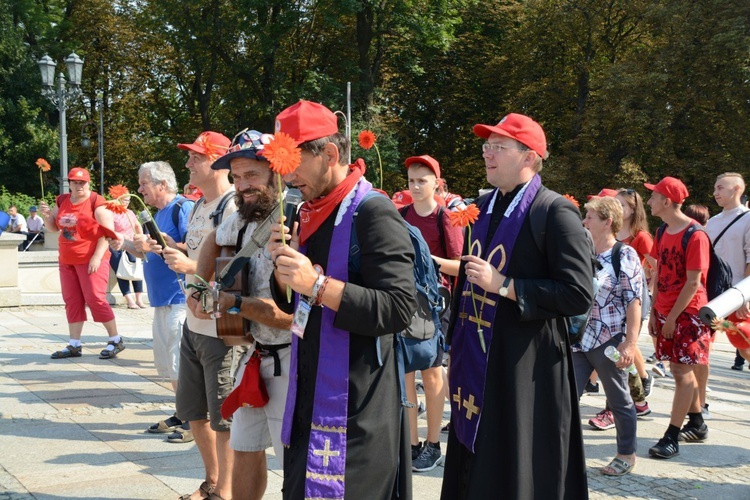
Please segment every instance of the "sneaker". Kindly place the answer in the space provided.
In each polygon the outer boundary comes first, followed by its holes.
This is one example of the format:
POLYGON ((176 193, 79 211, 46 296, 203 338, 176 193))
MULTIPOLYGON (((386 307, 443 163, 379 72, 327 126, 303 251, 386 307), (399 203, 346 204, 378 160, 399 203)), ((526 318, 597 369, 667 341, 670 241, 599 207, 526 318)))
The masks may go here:
POLYGON ((654 352, 652 355, 645 359, 645 362, 652 364, 656 362, 656 355, 654 352))
POLYGON ((663 362, 659 361, 653 365, 652 370, 653 374, 660 378, 666 376, 666 370, 664 365, 663 362))
POLYGON ((709 411, 709 406, 708 404, 704 404, 701 409, 702 416, 704 420, 709 420, 711 419, 711 415, 709 411))
POLYGON ((598 430, 607 430, 611 429, 615 427, 615 425, 612 413, 610 410, 605 409, 600 412, 593 418, 588 421, 589 425, 598 430))
POLYGON ((598 383, 594 384, 593 385, 589 379, 586 384, 584 389, 584 393, 599 393, 599 385, 598 383))
POLYGON ((450 430, 450 423, 447 424, 441 428, 441 433, 444 434, 448 434, 450 430))
POLYGON ((418 417, 425 413, 426 411, 425 405, 424 403, 420 401, 418 404, 417 409, 418 413, 418 417))
POLYGON ((171 443, 188 443, 194 441, 194 437, 192 431, 190 430, 189 423, 185 422, 183 425, 175 429, 175 431, 167 437, 167 441, 171 443))
POLYGON ((636 411, 636 413, 637 417, 641 417, 649 415, 651 411, 646 401, 644 401, 642 405, 635 403, 634 404, 636 411))
POLYGON ((649 455, 653 457, 668 459, 673 457, 679 455, 679 444, 666 436, 665 436, 659 440, 657 444, 649 449, 649 455))
POLYGON ((148 428, 148 433, 171 433, 175 432, 177 428, 183 425, 183 422, 175 416, 172 416, 168 418, 152 425, 148 428))
POLYGON ((649 397, 649 396, 651 392, 653 381, 653 376, 647 373, 647 374, 646 378, 641 378, 644 394, 645 397, 649 397))
POLYGON ((732 371, 733 370, 742 371, 744 368, 744 364, 735 364, 731 366, 732 371))
POLYGON ((678 438, 679 441, 690 442, 700 442, 704 441, 707 437, 708 433, 708 426, 704 423, 699 427, 692 426, 688 423, 680 430, 678 438))
POLYGON ((419 441, 417 445, 411 445, 411 449, 412 459, 413 462, 418 458, 422 450, 423 444, 423 443, 419 441))
POLYGON ((71 357, 82 357, 82 346, 76 346, 68 345, 60 351, 57 351, 51 354, 51 359, 61 359, 71 357))
POLYGON ((119 342, 109 341, 106 348, 101 351, 99 358, 102 359, 111 359, 116 357, 118 353, 119 353, 125 349, 124 342, 121 336, 119 342), (112 349, 109 347, 112 346, 112 349))
POLYGON ((432 470, 443 462, 443 457, 441 452, 439 443, 434 443, 426 442, 420 454, 416 460, 413 460, 412 469, 415 472, 426 472, 432 470))

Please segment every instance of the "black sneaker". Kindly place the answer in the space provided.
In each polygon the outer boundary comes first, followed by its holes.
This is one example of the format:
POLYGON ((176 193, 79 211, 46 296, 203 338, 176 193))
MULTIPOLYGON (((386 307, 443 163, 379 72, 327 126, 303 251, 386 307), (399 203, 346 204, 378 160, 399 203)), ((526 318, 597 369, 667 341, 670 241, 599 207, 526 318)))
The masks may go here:
POLYGON ((412 461, 414 462, 419 456, 422 450, 423 444, 423 443, 419 441, 417 445, 411 445, 412 461))
POLYGON ((651 392, 653 381, 653 377, 649 374, 647 372, 647 377, 641 379, 644 393, 645 397, 649 396, 651 392))
POLYGON ((688 423, 679 431, 678 441, 691 442, 700 442, 704 441, 707 437, 708 433, 708 426, 704 423, 699 427, 692 426, 688 423))
POLYGON ((119 342, 109 341, 107 344, 107 348, 103 349, 100 353, 99 359, 111 359, 116 357, 118 353, 124 350, 125 348, 123 340, 121 336, 119 342), (109 346, 113 346, 113 349, 108 349, 109 346))
POLYGON ((742 371, 744 368, 744 364, 735 364, 731 366, 732 371, 733 370, 742 371))
POLYGON ((415 472, 424 472, 431 471, 443 462, 443 457, 441 452, 439 443, 435 444, 433 443, 425 442, 425 444, 416 460, 413 460, 412 469, 415 472))
POLYGON ((653 457, 669 459, 675 456, 679 455, 679 444, 666 436, 665 436, 659 440, 657 444, 649 449, 649 455, 653 457))
POLYGON ((586 384, 584 389, 584 393, 599 393, 599 385, 598 383, 594 384, 593 385, 589 379, 586 384))

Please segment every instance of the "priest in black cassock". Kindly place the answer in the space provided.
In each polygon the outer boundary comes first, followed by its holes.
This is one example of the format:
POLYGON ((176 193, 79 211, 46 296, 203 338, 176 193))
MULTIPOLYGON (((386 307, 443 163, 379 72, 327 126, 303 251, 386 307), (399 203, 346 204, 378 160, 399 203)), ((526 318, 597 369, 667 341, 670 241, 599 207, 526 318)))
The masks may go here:
POLYGON ((299 213, 299 233, 293 230, 289 246, 281 246, 282 225, 275 226, 268 246, 276 267, 272 281, 275 301, 282 310, 294 313, 290 383, 281 437, 285 445, 283 495, 285 499, 321 498, 374 499, 411 499, 411 468, 408 423, 400 402, 393 334, 406 328, 416 307, 413 267, 414 252, 405 225, 388 197, 370 194, 373 186, 364 178, 364 164, 360 159, 352 165, 346 165, 350 145, 347 137, 339 133, 335 115, 322 105, 301 101, 277 115, 276 130, 290 135, 301 151, 301 165, 283 179, 301 191, 305 201, 299 213), (287 285, 293 290, 291 303, 287 301, 287 285))
POLYGON ((484 139, 483 154, 488 182, 497 189, 476 200, 480 213, 466 239, 449 332, 451 355, 449 375, 451 416, 442 494, 444 500, 493 498, 553 500, 588 498, 584 452, 576 388, 564 317, 585 313, 592 301, 592 269, 591 252, 578 211, 569 201, 542 186, 539 172, 547 155, 546 137, 540 125, 525 115, 509 114, 496 125, 476 125, 473 132, 484 139))

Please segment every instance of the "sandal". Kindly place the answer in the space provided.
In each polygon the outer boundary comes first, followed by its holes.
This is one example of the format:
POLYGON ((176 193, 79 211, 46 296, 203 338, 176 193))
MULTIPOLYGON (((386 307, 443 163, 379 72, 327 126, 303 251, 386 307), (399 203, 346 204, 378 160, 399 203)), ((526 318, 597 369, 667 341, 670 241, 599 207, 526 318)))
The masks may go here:
POLYGON ((148 429, 148 432, 153 433, 170 433, 175 431, 179 427, 184 423, 174 415, 168 418, 150 426, 148 429))
POLYGON ((631 472, 634 468, 635 464, 631 465, 625 461, 619 458, 615 457, 608 465, 601 469, 602 475, 613 476, 621 476, 631 472), (613 472, 606 472, 608 468, 613 472))
MULTIPOLYGON (((200 486, 198 491, 201 493, 202 498, 207 499, 211 497, 214 493, 216 487, 209 485, 205 480, 200 486)), ((180 496, 178 500, 189 500, 192 494, 186 494, 181 496, 180 496)))
POLYGON ((51 359, 62 359, 72 357, 82 357, 82 346, 74 347, 76 346, 68 345, 60 351, 57 351, 51 354, 51 359))

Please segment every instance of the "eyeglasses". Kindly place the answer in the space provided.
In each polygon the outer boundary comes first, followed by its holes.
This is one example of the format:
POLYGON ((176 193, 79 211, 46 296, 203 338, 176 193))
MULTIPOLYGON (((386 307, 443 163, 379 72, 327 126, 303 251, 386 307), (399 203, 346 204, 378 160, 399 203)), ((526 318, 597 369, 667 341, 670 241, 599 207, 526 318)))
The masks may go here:
POLYGON ((490 143, 486 142, 482 144, 482 148, 483 152, 491 152, 494 154, 499 153, 503 150, 514 150, 518 151, 523 152, 529 151, 529 149, 523 149, 511 146, 507 146, 495 143, 495 144, 490 143))

